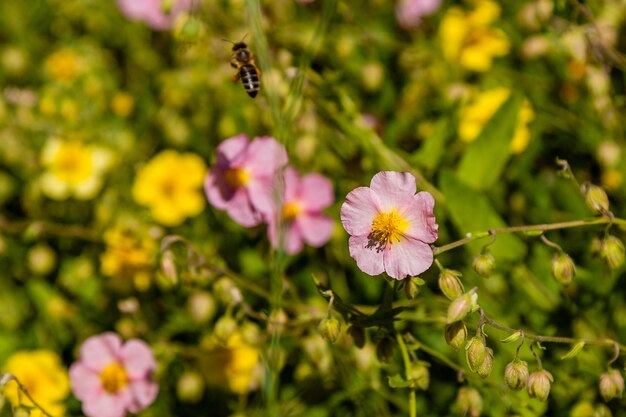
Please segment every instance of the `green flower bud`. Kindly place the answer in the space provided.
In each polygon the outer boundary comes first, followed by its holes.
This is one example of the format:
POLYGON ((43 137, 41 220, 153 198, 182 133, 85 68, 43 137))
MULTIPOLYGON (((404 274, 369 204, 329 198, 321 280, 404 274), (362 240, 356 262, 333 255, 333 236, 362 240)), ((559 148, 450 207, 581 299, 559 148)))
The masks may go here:
POLYGON ((544 402, 548 398, 553 380, 551 373, 545 370, 538 370, 530 374, 527 382, 528 392, 530 396, 538 399, 544 402))
POLYGON ((461 273, 457 271, 449 269, 445 269, 440 273, 438 281, 439 287, 443 294, 450 300, 454 300, 461 296, 465 292, 463 285, 459 279, 461 273))
POLYGON ((556 280, 561 284, 566 286, 571 283, 575 274, 575 265, 573 261, 570 256, 564 253, 557 253, 552 259, 552 273, 556 280))
POLYGON ((585 196, 585 200, 589 208, 595 212, 599 214, 603 214, 607 212, 609 207, 609 202, 608 197, 606 193, 602 188, 587 182, 581 186, 581 190, 585 196))
POLYGON ((473 388, 463 387, 459 389, 456 402, 461 415, 468 417, 479 417, 482 412, 482 405, 483 407, 482 399, 479 392, 473 388))
POLYGON ((462 321, 456 321, 456 322, 449 324, 445 326, 445 339, 447 344, 457 351, 465 344, 467 337, 468 333, 467 328, 462 321))
POLYGON ((365 341, 365 331, 363 327, 352 325, 348 330, 348 332, 353 339, 355 346, 360 349, 364 347, 365 341))
POLYGON ((529 375, 528 364, 524 361, 520 360, 516 358, 516 359, 508 364, 505 369, 505 381, 508 387, 513 390, 520 390, 526 387, 527 382, 529 375))
POLYGON ((599 390, 601 395, 606 402, 614 398, 621 398, 625 385, 624 379, 619 371, 615 369, 612 369, 607 372, 602 374, 600 378, 599 385, 599 390))
POLYGON ((471 339, 467 343, 465 348, 466 352, 466 360, 471 371, 476 373, 482 364, 485 359, 487 348, 485 344, 484 339, 476 336, 471 339))
POLYGON ((191 403, 197 403, 202 397, 205 385, 202 375, 198 371, 190 370, 183 373, 178 380, 176 388, 177 396, 181 401, 191 403))
POLYGON ((320 323, 318 328, 320 333, 324 339, 331 343, 335 342, 340 333, 341 325, 339 321, 333 317, 329 317, 322 320, 320 323))
POLYGON ((593 412, 593 416, 591 417, 612 417, 612 414, 610 410, 606 405, 602 404, 598 404, 595 408, 593 412))
POLYGON ((463 320, 467 314, 474 310, 477 304, 477 293, 471 291, 462 295, 451 302, 448 308, 446 322, 448 324, 458 321, 463 320))
POLYGON ((29 249, 27 257, 28 257, 28 267, 33 273, 41 275, 47 275, 55 268, 57 261, 57 256, 55 251, 51 247, 44 243, 39 243, 29 249))
POLYGON ((376 348, 376 352, 378 360, 383 363, 389 362, 393 355, 395 346, 394 340, 388 337, 383 337, 377 344, 376 348))
POLYGON ((410 373, 409 378, 411 381, 411 387, 416 389, 427 390, 429 386, 430 376, 428 367, 428 363, 421 361, 413 364, 410 373))
POLYGON ((485 252, 475 256, 473 260, 473 268, 477 274, 483 277, 489 277, 494 269, 495 267, 495 259, 493 255, 489 252, 485 252))
POLYGON ((625 259, 625 250, 624 245, 621 240, 616 237, 612 235, 607 235, 601 244, 600 250, 600 254, 610 268, 615 269, 622 265, 625 259))
POLYGON ((214 333, 220 342, 226 343, 231 336, 237 329, 237 323, 235 319, 228 315, 226 315, 219 318, 215 324, 214 329, 214 333))
POLYGON ((477 370, 476 368, 476 372, 482 379, 487 378, 490 374, 493 368, 494 358, 493 354, 493 350, 489 348, 486 348, 483 362, 479 366, 477 370))
POLYGON ((419 293, 421 289, 421 286, 418 280, 419 279, 409 278, 405 280, 404 285, 404 290, 407 298, 411 300, 415 299, 419 293))

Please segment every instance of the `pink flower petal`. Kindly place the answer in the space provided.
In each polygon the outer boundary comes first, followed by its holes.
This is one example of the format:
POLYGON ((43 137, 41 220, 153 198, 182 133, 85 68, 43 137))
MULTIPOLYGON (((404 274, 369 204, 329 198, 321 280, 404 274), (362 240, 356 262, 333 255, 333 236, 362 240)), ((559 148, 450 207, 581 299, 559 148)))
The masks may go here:
POLYGON ((210 204, 216 208, 222 210, 226 210, 229 206, 237 189, 230 186, 226 181, 224 177, 224 173, 216 167, 213 167, 207 176, 204 185, 207 198, 210 204))
POLYGON ((325 215, 316 213, 311 215, 300 215, 295 221, 306 243, 314 247, 320 247, 329 241, 332 235, 334 223, 332 219, 325 215))
POLYGON ((426 243, 432 243, 438 239, 438 226, 433 211, 435 202, 433 196, 427 192, 420 192, 414 196, 409 205, 401 208, 401 214, 405 219, 409 221, 410 225, 408 229, 404 231, 404 235, 414 238, 426 243))
POLYGON ((217 147, 217 163, 221 166, 232 166, 232 162, 242 162, 236 159, 245 154, 245 151, 248 146, 248 137, 244 134, 235 136, 225 140, 217 147))
POLYGON ((366 235, 362 235, 360 236, 350 236, 349 241, 349 251, 350 255, 356 262, 358 267, 364 272, 370 275, 379 275, 385 271, 383 260, 383 251, 375 243, 371 242, 370 238, 366 235))
POLYGON ((131 382, 129 386, 129 390, 133 399, 127 407, 129 412, 136 413, 144 409, 154 402, 159 392, 159 387, 157 383, 145 380, 131 382))
POLYGON ((260 137, 254 139, 250 144, 247 151, 246 161, 242 165, 251 170, 252 177, 269 177, 273 176, 276 170, 287 164, 288 160, 287 153, 283 145, 279 143, 272 137, 260 137))
POLYGON ((86 401, 101 394, 103 388, 101 380, 98 373, 79 362, 74 362, 69 370, 72 391, 75 397, 82 401, 86 401))
POLYGON ((376 194, 371 188, 365 187, 359 187, 348 193, 347 197, 341 208, 341 221, 344 228, 348 234, 360 236, 367 235, 371 232, 372 222, 374 218, 379 212, 378 207, 379 203, 376 194))
POLYGON ((274 191, 273 187, 275 186, 271 178, 262 178, 255 181, 251 181, 246 187, 251 206, 266 217, 272 215, 275 211, 275 207, 276 205, 273 198, 274 191))
POLYGON ((416 194, 416 182, 415 178, 412 174, 404 172, 385 171, 375 174, 371 181, 370 187, 378 197, 381 212, 385 212, 404 204, 407 199, 411 199, 416 194))
POLYGON ((300 182, 300 201, 302 201, 308 211, 319 211, 331 205, 334 201, 334 196, 332 183, 325 177, 319 174, 314 173, 303 176, 300 182))
POLYGON ((128 404, 125 402, 121 396, 113 395, 103 392, 102 395, 94 397, 89 401, 84 401, 82 404, 82 409, 84 414, 89 417, 123 417, 127 414, 125 410, 128 404))
POLYGON ((99 373, 104 367, 113 362, 118 361, 118 356, 122 343, 121 339, 116 333, 108 332, 100 335, 92 336, 85 340, 80 349, 80 357, 83 364, 94 371, 99 373))
POLYGON ((298 173, 296 169, 290 166, 284 170, 284 201, 288 202, 299 199, 301 192, 302 187, 300 183, 300 178, 298 173))
POLYGON ((294 255, 302 251, 304 244, 303 238, 301 232, 296 224, 292 223, 286 227, 284 241, 285 248, 285 252, 291 255, 294 255))
POLYGON ((153 354, 150 348, 143 341, 136 339, 128 340, 121 349, 120 357, 129 379, 144 379, 150 376, 152 372, 156 369, 156 362, 153 354))
POLYGON ((236 192, 226 208, 228 215, 237 223, 245 227, 253 227, 259 224, 263 221, 263 215, 252 207, 247 190, 240 188, 236 192))
POLYGON ((418 240, 408 238, 400 241, 389 246, 384 252, 383 258, 384 260, 384 269, 391 278, 398 279, 403 279, 407 276, 416 276, 430 268, 433 262, 433 253, 430 246, 418 240))

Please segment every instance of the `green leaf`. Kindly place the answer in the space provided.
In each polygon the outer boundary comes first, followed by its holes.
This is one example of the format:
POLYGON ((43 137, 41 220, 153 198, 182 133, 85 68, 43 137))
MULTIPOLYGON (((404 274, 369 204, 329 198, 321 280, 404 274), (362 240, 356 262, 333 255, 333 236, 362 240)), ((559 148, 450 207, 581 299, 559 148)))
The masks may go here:
MULTIPOLYGON (((507 226, 504 222, 485 195, 468 186, 449 171, 443 171, 440 180, 440 188, 446 199, 446 204, 453 222, 462 236, 471 231, 487 230, 507 226)), ((525 246, 519 238, 513 234, 499 234, 490 249, 497 261, 512 261, 521 259, 525 254, 526 250, 525 246)), ((472 253, 478 253, 485 244, 489 242, 488 238, 484 238, 466 245, 472 253)))
POLYGON ((585 345, 585 341, 581 341, 577 343, 564 355, 560 357, 561 360, 565 360, 570 359, 576 356, 583 349, 585 345))
POLYGON ((501 106, 487 123, 475 141, 469 145, 460 163, 457 174, 466 183, 476 189, 483 190, 491 188, 500 179, 502 171, 511 154, 510 146, 515 130, 522 100, 521 94, 512 94, 501 106))
POLYGON ((411 386, 412 382, 413 381, 408 381, 403 378, 398 374, 388 377, 388 384, 390 388, 406 388, 411 386))
POLYGON ((504 339, 501 340, 501 342, 506 343, 508 343, 516 341, 520 339, 521 337, 521 331, 517 331, 504 339))
POLYGON ((438 166, 440 161, 443 156, 446 149, 446 143, 452 134, 451 128, 452 124, 448 119, 442 119, 434 126, 433 131, 423 143, 422 147, 413 155, 412 160, 414 163, 426 169, 433 170, 438 166))

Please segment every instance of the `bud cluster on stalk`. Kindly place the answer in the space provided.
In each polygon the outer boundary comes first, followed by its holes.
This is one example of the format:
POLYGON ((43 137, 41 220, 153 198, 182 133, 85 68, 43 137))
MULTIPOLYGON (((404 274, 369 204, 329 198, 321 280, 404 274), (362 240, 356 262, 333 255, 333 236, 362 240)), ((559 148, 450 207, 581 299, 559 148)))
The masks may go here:
POLYGON ((482 378, 487 378, 490 374, 493 367, 494 357, 492 349, 487 347, 484 340, 484 337, 476 336, 469 340, 465 347, 466 351, 466 360, 471 371, 477 373, 482 378))
POLYGON ((555 279, 561 284, 565 286, 571 284, 575 275, 575 265, 573 261, 570 256, 565 253, 561 252, 552 257, 552 273, 555 279))
POLYGON ((495 258, 489 251, 484 251, 474 257, 473 262, 473 268, 475 272, 479 275, 483 277, 489 277, 495 268, 496 264, 495 262, 495 258))
POLYGON ((599 390, 601 395, 606 402, 614 398, 621 398, 625 387, 624 379, 621 374, 619 370, 614 369, 610 369, 610 370, 602 374, 599 381, 599 390))

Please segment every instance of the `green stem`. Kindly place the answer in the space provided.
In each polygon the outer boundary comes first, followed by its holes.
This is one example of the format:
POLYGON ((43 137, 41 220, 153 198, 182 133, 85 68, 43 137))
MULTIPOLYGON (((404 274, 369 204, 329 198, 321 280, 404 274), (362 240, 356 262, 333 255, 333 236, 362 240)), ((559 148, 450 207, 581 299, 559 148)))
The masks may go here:
POLYGON ((30 394, 27 389, 15 376, 11 374, 6 373, 4 374, 0 374, 0 383, 1 381, 0 388, 9 382, 14 381, 18 386, 19 392, 23 393, 34 406, 39 409, 44 416, 49 417, 54 417, 46 411, 42 406, 38 404, 30 394))
MULTIPOLYGON (((402 357, 405 369, 405 377, 407 381, 411 379, 411 369, 412 371, 411 363, 409 355, 403 336, 396 332, 396 336, 402 357)), ((417 417, 417 410, 415 388, 409 388, 409 407, 410 417, 417 417)))
POLYGON ((467 237, 433 249, 434 256, 464 245, 474 241, 480 239, 501 233, 539 233, 547 231, 587 226, 603 224, 616 224, 626 228, 626 220, 618 218, 600 217, 599 218, 585 219, 566 222, 532 225, 506 227, 477 232, 469 233, 467 237))

